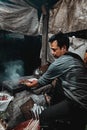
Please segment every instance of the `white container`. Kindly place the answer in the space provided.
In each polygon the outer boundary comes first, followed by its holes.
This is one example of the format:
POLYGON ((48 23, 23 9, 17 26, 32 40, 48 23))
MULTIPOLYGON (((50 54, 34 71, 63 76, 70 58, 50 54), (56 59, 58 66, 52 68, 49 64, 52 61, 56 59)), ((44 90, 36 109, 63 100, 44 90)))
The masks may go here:
POLYGON ((9 94, 2 92, 0 94, 0 111, 5 111, 7 108, 9 104, 14 98, 14 97, 9 95, 9 94))

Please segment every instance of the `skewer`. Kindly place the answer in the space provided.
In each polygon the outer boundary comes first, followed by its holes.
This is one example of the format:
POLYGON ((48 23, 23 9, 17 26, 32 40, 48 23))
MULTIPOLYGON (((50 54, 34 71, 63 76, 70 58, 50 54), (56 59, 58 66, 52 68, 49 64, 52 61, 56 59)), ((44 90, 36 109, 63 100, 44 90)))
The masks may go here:
POLYGON ((38 126, 39 120, 34 120, 32 119, 29 123, 26 128, 22 129, 25 130, 36 130, 36 129, 38 126))
POLYGON ((27 127, 22 130, 28 130, 28 129, 30 125, 33 121, 33 119, 31 119, 28 124, 27 127))
POLYGON ((37 120, 33 128, 31 129, 33 130, 37 130, 38 128, 39 120, 37 120))
POLYGON ((32 130, 32 129, 35 124, 36 120, 33 120, 29 127, 27 127, 27 130, 32 130))

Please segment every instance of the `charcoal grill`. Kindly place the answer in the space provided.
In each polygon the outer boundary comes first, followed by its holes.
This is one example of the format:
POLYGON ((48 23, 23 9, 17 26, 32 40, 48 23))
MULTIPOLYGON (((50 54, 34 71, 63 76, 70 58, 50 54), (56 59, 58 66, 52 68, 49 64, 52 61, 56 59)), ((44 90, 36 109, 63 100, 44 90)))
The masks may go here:
POLYGON ((34 77, 32 76, 25 76, 18 79, 18 80, 14 82, 15 81, 10 80, 6 80, 2 82, 2 90, 6 90, 12 94, 10 95, 14 95, 14 94, 22 91, 27 89, 26 85, 22 84, 19 84, 19 81, 23 79, 28 79, 34 77))

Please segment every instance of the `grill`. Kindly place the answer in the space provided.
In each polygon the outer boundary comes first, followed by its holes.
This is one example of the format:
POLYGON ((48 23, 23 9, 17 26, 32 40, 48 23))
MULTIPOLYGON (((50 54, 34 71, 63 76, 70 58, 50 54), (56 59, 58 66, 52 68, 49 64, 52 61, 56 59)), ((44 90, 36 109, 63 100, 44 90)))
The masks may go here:
POLYGON ((50 85, 48 85, 41 87, 30 87, 32 88, 25 86, 27 85, 21 84, 19 84, 19 81, 23 79, 27 80, 25 79, 32 79, 37 77, 34 75, 31 76, 26 76, 19 78, 17 81, 13 80, 15 81, 11 80, 6 80, 1 83, 2 89, 2 91, 7 90, 9 92, 10 92, 11 95, 15 95, 15 94, 24 90, 30 91, 31 92, 35 94, 38 94, 45 93, 45 92, 49 87, 50 89, 50 85))
POLYGON ((33 77, 34 76, 25 76, 20 78, 16 81, 14 80, 15 81, 11 80, 6 80, 2 82, 2 90, 6 90, 12 94, 10 95, 14 95, 14 94, 22 91, 27 89, 26 85, 22 84, 19 84, 19 81, 23 79, 29 79, 33 77))

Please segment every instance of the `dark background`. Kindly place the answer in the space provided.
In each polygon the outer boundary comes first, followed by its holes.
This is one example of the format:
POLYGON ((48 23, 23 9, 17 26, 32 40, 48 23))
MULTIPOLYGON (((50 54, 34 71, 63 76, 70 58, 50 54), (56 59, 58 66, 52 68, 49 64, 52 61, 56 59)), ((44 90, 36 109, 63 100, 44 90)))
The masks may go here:
POLYGON ((18 64, 21 64, 24 70, 24 72, 20 74, 20 76, 27 75, 32 75, 32 74, 37 67, 38 69, 38 65, 39 67, 41 63, 40 57, 41 41, 41 36, 28 36, 16 34, 10 32, 4 31, 0 31, 0 81, 5 74, 7 75, 9 75, 5 73, 7 73, 6 66, 6 64, 10 63, 9 62, 13 63, 13 66, 12 63, 9 67, 15 66, 14 65, 15 62, 16 66, 18 64), (20 61, 22 62, 17 62, 17 64, 16 63, 16 61, 20 61))

